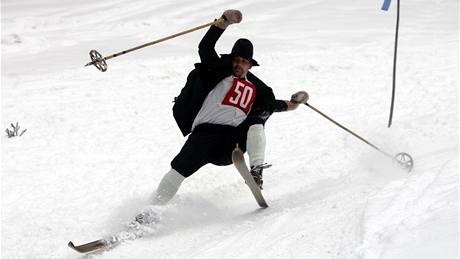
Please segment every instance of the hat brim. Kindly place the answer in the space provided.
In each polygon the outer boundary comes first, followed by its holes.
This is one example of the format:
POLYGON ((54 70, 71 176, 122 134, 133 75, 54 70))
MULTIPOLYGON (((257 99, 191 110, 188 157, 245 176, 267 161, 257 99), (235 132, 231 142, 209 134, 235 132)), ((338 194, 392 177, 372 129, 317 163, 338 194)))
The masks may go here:
MULTIPOLYGON (((250 61, 252 66, 260 66, 258 62, 254 59, 251 58, 250 61)), ((240 56, 241 58, 241 56, 235 53, 230 53, 232 54, 228 54, 233 58, 237 56, 240 56)))

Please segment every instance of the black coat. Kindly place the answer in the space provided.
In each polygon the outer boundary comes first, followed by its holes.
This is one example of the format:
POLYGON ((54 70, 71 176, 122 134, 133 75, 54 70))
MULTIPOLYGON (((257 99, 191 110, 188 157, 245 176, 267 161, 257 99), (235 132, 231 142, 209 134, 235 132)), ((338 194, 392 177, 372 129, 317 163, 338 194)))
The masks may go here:
MULTIPOLYGON (((224 54, 219 57, 215 50, 215 44, 224 31, 216 26, 211 26, 199 44, 199 52, 201 63, 195 64, 195 69, 190 72, 187 78, 187 81, 179 96, 175 98, 175 103, 173 107, 173 115, 184 137, 190 133, 193 122, 209 92, 222 80, 232 74, 232 56, 224 54)), ((276 100, 274 95, 272 89, 259 79, 249 71, 246 78, 256 86, 256 96, 250 112, 247 116, 257 116, 262 117, 265 121, 273 112, 286 110, 287 106, 283 101, 276 100)))

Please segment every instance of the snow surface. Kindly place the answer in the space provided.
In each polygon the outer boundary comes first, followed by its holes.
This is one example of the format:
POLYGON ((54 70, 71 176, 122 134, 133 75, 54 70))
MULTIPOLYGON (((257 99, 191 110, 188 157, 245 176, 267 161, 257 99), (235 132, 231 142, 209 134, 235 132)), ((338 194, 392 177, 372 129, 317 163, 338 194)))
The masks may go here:
POLYGON ((343 1, 339 0, 233 1, 57 0, 2 0, 1 68, 1 125, 4 129, 16 121, 28 131, 20 138, 1 137, 2 158, 1 177, 1 232, 2 258, 319 258, 443 259, 459 258, 459 39, 458 0, 424 0, 402 1, 395 114, 392 129, 386 127, 390 103, 393 47, 396 3, 386 12, 379 10, 383 1, 343 1), (107 55, 210 21, 229 8, 237 8, 243 11, 243 22, 228 29, 216 46, 220 53, 228 53, 234 41, 242 36, 251 39, 255 46, 255 57, 261 65, 252 71, 273 88, 277 98, 288 99, 296 90, 307 90, 310 95, 310 103, 392 155, 405 150, 415 158, 415 168, 410 175, 398 169, 377 152, 307 108, 301 107, 293 112, 274 115, 267 124, 267 161, 274 164, 265 174, 265 196, 271 208, 260 210, 234 167, 207 166, 185 181, 177 196, 164 208, 163 220, 154 234, 134 241, 129 241, 111 250, 82 256, 66 247, 68 240, 80 244, 117 232, 144 206, 184 141, 172 117, 172 100, 180 91, 188 73, 198 61, 197 46, 205 29, 108 61, 108 72, 102 73, 93 67, 82 67, 89 61, 88 52, 94 48, 107 55))

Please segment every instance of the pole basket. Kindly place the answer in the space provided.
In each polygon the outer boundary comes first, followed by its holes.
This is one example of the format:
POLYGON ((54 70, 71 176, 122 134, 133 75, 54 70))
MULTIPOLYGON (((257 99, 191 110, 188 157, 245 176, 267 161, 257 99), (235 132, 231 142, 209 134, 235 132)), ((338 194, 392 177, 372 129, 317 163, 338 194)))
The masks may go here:
POLYGON ((413 159, 408 153, 402 152, 397 154, 396 154, 394 158, 400 167, 409 172, 413 169, 414 163, 413 159))
POLYGON ((107 64, 105 59, 99 52, 95 50, 91 50, 89 54, 92 61, 85 65, 86 66, 93 65, 98 69, 103 72, 105 72, 107 69, 107 64))

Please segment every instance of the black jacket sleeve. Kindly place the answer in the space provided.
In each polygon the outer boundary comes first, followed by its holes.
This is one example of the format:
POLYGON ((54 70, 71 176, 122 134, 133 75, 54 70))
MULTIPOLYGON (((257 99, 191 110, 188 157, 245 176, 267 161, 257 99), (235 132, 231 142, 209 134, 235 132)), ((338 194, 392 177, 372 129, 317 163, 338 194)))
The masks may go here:
POLYGON ((275 112, 280 112, 287 111, 288 106, 287 105, 285 101, 283 100, 275 100, 274 111, 275 112))
POLYGON ((223 33, 225 31, 213 25, 209 29, 199 44, 198 50, 201 61, 202 64, 208 67, 212 67, 218 65, 220 59, 216 51, 215 50, 215 46, 217 41, 223 33))
POLYGON ((287 110, 287 105, 285 101, 276 99, 272 89, 257 77, 253 74, 249 72, 248 75, 248 80, 252 82, 256 87, 256 98, 254 102, 253 106, 249 115, 252 116, 257 116, 267 120, 269 116, 275 112, 281 112, 287 110))
POLYGON ((256 98, 253 105, 251 109, 250 116, 255 116, 264 117, 268 118, 275 110, 275 97, 271 88, 269 87, 257 77, 253 74, 249 72, 247 76, 249 81, 251 81, 256 87, 256 98))

